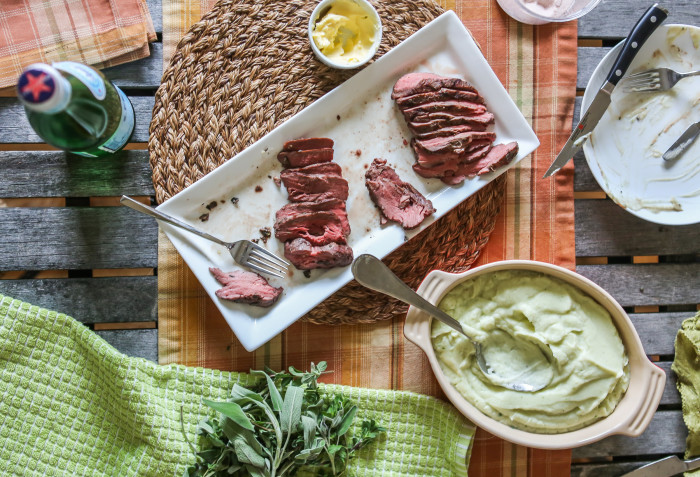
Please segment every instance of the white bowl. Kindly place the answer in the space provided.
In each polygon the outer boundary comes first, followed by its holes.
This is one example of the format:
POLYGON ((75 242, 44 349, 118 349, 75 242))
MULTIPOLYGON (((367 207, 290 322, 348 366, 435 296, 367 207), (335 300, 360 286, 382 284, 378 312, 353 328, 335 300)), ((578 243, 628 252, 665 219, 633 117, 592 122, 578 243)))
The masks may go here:
POLYGON ((374 20, 377 29, 371 49, 363 60, 356 63, 339 63, 332 60, 325 56, 320 50, 313 39, 313 32, 316 24, 320 16, 326 12, 337 0, 323 0, 314 9, 310 17, 308 27, 308 36, 311 47, 314 53, 319 60, 327 66, 339 69, 354 69, 362 66, 368 63, 375 55, 381 42, 382 36, 382 25, 381 20, 375 8, 366 0, 348 0, 364 9, 374 20))
POLYGON ((438 382, 448 398, 458 410, 479 427, 508 441, 525 446, 546 449, 563 449, 586 445, 614 434, 637 436, 643 432, 651 420, 661 399, 665 383, 665 373, 648 359, 633 325, 626 313, 610 295, 590 280, 564 268, 541 262, 522 260, 507 260, 481 266, 460 274, 453 274, 437 270, 429 273, 417 290, 419 294, 435 305, 453 288, 460 283, 484 274, 504 270, 524 270, 542 273, 561 280, 574 286, 595 300, 609 312, 621 338, 629 360, 630 378, 628 389, 612 413, 606 417, 578 430, 554 434, 542 434, 515 429, 486 415, 466 400, 452 385, 438 363, 431 341, 431 317, 413 307, 409 308, 404 328, 406 338, 420 347, 426 354, 438 382))
MULTIPOLYGON (((545 10, 540 7, 538 1, 533 1, 527 2, 523 0, 497 0, 502 9, 510 16, 516 20, 524 23, 536 25, 552 22, 564 22, 576 19, 581 17, 592 10, 602 0, 572 0, 567 8, 563 8, 558 10, 554 9, 548 14, 545 10)), ((568 0, 564 0, 563 3, 568 0)))

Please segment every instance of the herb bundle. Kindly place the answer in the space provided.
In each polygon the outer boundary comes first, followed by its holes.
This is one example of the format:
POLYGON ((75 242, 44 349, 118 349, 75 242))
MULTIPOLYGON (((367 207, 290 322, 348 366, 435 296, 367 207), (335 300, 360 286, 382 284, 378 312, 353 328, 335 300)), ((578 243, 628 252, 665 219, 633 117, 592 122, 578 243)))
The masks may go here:
POLYGON ((196 429, 203 441, 203 450, 199 450, 185 437, 196 456, 195 464, 185 471, 185 476, 234 476, 275 477, 290 476, 299 473, 322 476, 338 476, 344 474, 349 460, 355 452, 374 440, 385 429, 372 420, 366 420, 361 423, 359 435, 352 435, 349 431, 358 408, 345 396, 319 392, 316 380, 327 368, 325 361, 315 365, 311 363, 311 372, 302 372, 291 366, 288 372, 275 372, 267 367, 261 371, 252 371, 253 375, 262 377, 250 389, 234 383, 230 398, 226 402, 202 401, 217 412, 217 417, 201 421, 196 429))

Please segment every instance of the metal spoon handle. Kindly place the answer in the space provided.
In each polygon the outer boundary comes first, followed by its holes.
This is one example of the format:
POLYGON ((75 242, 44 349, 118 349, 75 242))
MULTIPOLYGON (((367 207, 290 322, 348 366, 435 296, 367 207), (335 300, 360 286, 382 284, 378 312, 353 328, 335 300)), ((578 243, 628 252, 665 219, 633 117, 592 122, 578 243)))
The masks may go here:
POLYGON ((207 233, 197 229, 173 217, 141 203, 127 196, 123 195, 120 200, 121 204, 139 212, 146 214, 170 224, 188 231, 209 240, 224 246, 228 247, 229 244, 207 233))
POLYGON ((431 315, 457 331, 464 334, 461 324, 456 320, 420 296, 399 278, 382 262, 372 255, 364 254, 356 258, 352 265, 352 270, 355 280, 362 285, 373 290, 383 293, 415 307, 431 315))

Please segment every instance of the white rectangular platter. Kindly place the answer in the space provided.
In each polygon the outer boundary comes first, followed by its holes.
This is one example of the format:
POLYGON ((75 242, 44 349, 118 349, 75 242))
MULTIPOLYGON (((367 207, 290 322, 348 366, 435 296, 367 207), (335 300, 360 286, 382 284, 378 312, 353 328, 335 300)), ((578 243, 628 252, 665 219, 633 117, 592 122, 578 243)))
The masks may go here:
MULTIPOLYGON (((286 191, 273 181, 283 169, 276 156, 286 141, 303 137, 328 137, 334 140, 334 161, 340 165, 351 190, 346 206, 352 231, 347 240, 356 256, 366 253, 382 258, 539 147, 538 139, 486 61, 473 39, 454 12, 449 11, 440 16, 373 63, 197 182, 162 204, 157 208, 227 241, 242 239, 261 239, 261 228, 272 228, 276 211, 288 202, 286 191), (390 97, 392 87, 399 77, 412 71, 424 71, 465 79, 474 84, 485 99, 487 107, 495 116, 496 143, 518 141, 519 153, 510 165, 485 175, 467 180, 459 186, 449 187, 436 179, 424 179, 415 174, 411 167, 415 160, 410 145, 411 136, 403 118, 390 97), (385 158, 402 179, 412 184, 432 201, 437 211, 416 230, 406 232, 397 224, 380 225, 379 213, 370 199, 364 183, 364 173, 374 158, 385 158), (209 211, 205 206, 216 200, 218 205, 209 211), (209 213, 208 221, 198 220, 203 213, 209 213), (230 199, 234 197, 238 199, 236 206, 230 199)), ((267 342, 352 279, 350 267, 312 271, 308 277, 296 269, 290 278, 269 280, 273 286, 284 286, 284 291, 278 302, 268 309, 225 301, 216 297, 215 291, 221 287, 208 270, 212 266, 228 271, 240 268, 224 248, 166 224, 160 225, 218 308, 246 350, 252 351, 267 342)), ((284 246, 273 237, 259 244, 282 256, 284 246)))

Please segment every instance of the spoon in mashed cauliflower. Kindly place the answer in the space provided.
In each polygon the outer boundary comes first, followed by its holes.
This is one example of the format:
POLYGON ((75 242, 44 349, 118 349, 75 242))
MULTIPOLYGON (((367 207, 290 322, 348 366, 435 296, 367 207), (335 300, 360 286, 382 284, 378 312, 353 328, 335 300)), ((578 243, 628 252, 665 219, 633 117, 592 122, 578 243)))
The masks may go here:
POLYGON ((552 350, 540 347, 537 343, 518 338, 502 329, 497 329, 487 334, 466 327, 449 315, 427 301, 410 288, 376 257, 364 254, 358 257, 352 264, 352 272, 357 282, 366 287, 385 294, 420 309, 464 335, 472 343, 478 367, 489 381, 498 386, 521 392, 534 392, 544 388, 552 381, 554 375, 552 350))

